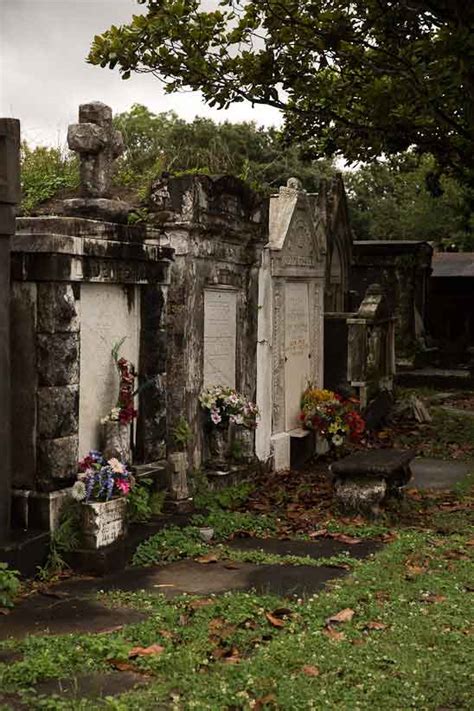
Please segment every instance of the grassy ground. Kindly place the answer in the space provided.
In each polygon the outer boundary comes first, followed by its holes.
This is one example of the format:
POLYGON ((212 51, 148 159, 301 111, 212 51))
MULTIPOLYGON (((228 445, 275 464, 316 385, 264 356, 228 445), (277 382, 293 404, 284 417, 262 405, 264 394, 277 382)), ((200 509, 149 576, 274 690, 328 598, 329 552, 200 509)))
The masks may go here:
MULTIPOLYGON (((101 601, 111 606, 128 606, 149 613, 146 621, 104 634, 31 637, 21 642, 3 642, 0 651, 16 653, 13 660, 0 666, 0 689, 29 701, 29 708, 60 709, 194 709, 203 710, 302 709, 472 709, 472 662, 474 651, 472 506, 474 502, 473 482, 467 482, 451 495, 412 494, 402 513, 395 511, 383 522, 369 523, 332 516, 319 524, 328 535, 384 536, 387 545, 373 558, 352 564, 349 577, 334 581, 324 592, 304 600, 238 592, 204 598, 184 596, 167 601, 158 591, 100 594, 101 601), (114 699, 74 701, 36 695, 35 688, 40 681, 113 670, 117 673, 134 670, 142 674, 148 684, 114 699), (132 648, 153 646, 154 653, 129 658, 132 648), (400 524, 394 532, 393 519, 400 516, 400 524), (327 621, 342 611, 341 621, 327 621)), ((208 521, 216 528, 217 543, 208 548, 198 540, 196 526, 160 534, 137 551, 138 563, 208 554, 241 559, 256 554, 229 550, 225 541, 239 531, 276 535, 292 530, 295 537, 308 536, 304 524, 300 533, 296 521, 260 513, 214 512, 208 521)), ((285 560, 259 553, 257 562, 307 563, 307 560, 285 560)), ((304 475, 293 475, 302 481, 293 490, 308 495, 304 475)), ((281 511, 292 505, 283 497, 281 511)))
MULTIPOLYGON (((397 393, 399 400, 408 400, 413 394, 427 404, 433 421, 426 424, 419 424, 407 419, 405 415, 393 418, 392 422, 379 434, 378 443, 383 445, 415 449, 420 456, 431 457, 447 460, 451 459, 468 461, 474 457, 474 417, 470 417, 460 414, 450 413, 440 407, 441 402, 431 399, 439 391, 424 389, 400 389, 397 393)), ((462 391, 454 391, 442 403, 472 411, 474 402, 472 393, 466 393, 462 391)))

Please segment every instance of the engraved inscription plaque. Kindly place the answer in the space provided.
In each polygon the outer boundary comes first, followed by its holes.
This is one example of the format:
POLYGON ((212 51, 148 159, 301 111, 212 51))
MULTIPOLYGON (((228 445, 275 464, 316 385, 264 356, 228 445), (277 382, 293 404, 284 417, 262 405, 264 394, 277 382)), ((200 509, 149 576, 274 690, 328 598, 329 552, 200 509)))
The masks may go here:
POLYGON ((285 395, 286 431, 299 427, 300 398, 310 378, 310 349, 309 326, 309 295, 307 282, 287 282, 285 286, 285 395))
POLYGON ((235 387, 236 348, 236 328, 237 292, 221 289, 207 289, 204 295, 204 386, 222 385, 231 387, 235 387))

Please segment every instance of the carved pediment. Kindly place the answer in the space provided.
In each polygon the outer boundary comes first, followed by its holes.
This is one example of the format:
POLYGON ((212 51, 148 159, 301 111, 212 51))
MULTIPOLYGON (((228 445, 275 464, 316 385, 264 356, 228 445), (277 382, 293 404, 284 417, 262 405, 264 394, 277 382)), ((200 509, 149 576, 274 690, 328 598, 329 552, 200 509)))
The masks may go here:
POLYGON ((315 222, 311 196, 299 187, 293 185, 291 178, 288 187, 280 188, 279 194, 271 198, 270 207, 270 224, 269 247, 272 252, 277 253, 282 264, 289 266, 316 267, 323 259, 325 252, 325 246, 324 233, 315 222))

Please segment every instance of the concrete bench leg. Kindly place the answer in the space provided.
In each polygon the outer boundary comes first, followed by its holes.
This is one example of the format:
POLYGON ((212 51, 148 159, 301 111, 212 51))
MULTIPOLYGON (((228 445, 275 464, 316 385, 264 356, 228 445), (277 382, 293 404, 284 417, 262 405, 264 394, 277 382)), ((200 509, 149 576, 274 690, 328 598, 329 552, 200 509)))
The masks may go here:
POLYGON ((387 493, 387 483, 383 477, 367 477, 360 476, 352 478, 336 479, 334 483, 336 499, 340 505, 345 511, 364 514, 378 515, 380 511, 380 505, 387 493))

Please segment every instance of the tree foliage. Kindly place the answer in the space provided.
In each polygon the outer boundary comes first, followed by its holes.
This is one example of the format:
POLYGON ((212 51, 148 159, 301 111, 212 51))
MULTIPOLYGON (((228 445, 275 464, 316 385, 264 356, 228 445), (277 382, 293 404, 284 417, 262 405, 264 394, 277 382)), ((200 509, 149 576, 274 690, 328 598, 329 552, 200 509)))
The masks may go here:
POLYGON ((21 209, 24 214, 29 214, 36 206, 53 197, 63 190, 72 189, 78 186, 79 180, 78 160, 75 156, 63 149, 40 146, 33 148, 23 141, 21 148, 21 168, 22 200, 21 209))
POLYGON ((473 226, 468 193, 453 177, 443 176, 438 184, 434 196, 431 184, 435 162, 431 155, 419 157, 412 153, 405 153, 382 162, 377 162, 361 167, 357 171, 346 172, 344 178, 349 202, 351 223, 356 239, 426 240, 435 242, 442 248, 451 248, 453 244, 459 249, 473 250, 472 230, 473 226))
POLYGON ((95 38, 88 58, 91 63, 120 70, 125 80, 133 72, 151 72, 164 81, 169 92, 185 88, 200 90, 210 106, 225 107, 244 100, 277 107, 284 112, 286 138, 309 144, 315 156, 343 155, 348 161, 367 161, 381 155, 398 154, 413 145, 419 153, 432 153, 440 166, 455 172, 474 186, 474 3, 463 0, 264 0, 221 0, 214 11, 202 11, 200 0, 136 0, 146 6, 146 14, 134 16, 128 25, 113 27, 95 38))
POLYGON ((117 115, 114 124, 125 135, 126 153, 120 161, 116 179, 117 184, 127 185, 145 190, 150 180, 163 172, 178 174, 185 172, 201 172, 209 174, 232 174, 245 180, 254 187, 265 191, 275 189, 293 175, 300 178, 307 189, 313 191, 317 189, 320 178, 333 172, 331 161, 315 161, 301 157, 302 149, 295 145, 291 147, 284 146, 280 132, 273 128, 266 129, 251 123, 217 123, 210 119, 197 117, 191 123, 181 119, 173 112, 155 114, 143 105, 134 105, 131 110, 117 115))

